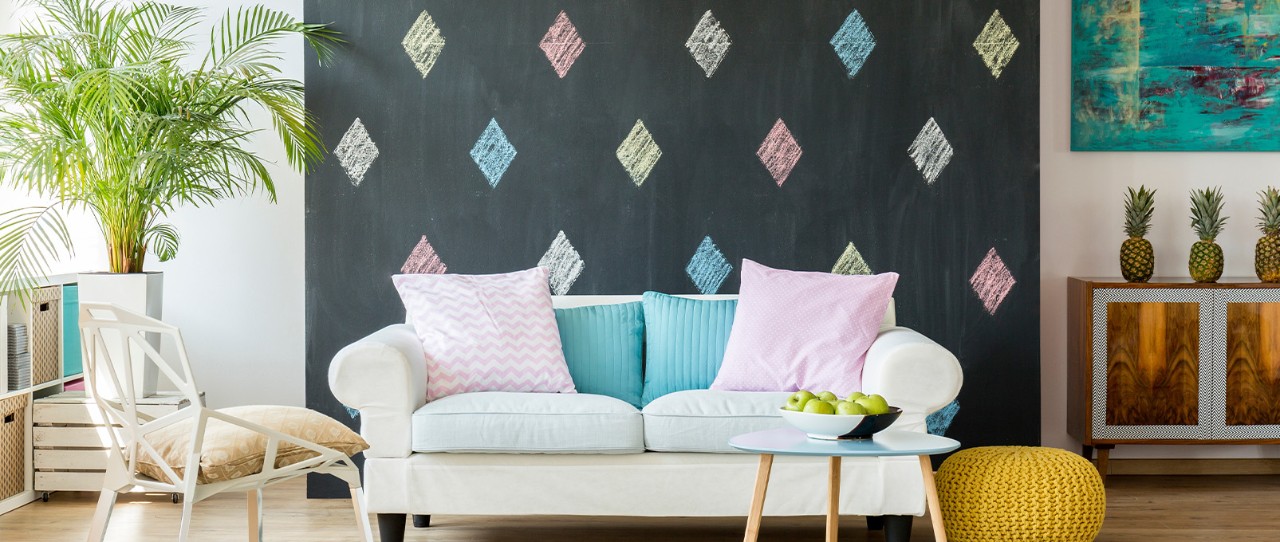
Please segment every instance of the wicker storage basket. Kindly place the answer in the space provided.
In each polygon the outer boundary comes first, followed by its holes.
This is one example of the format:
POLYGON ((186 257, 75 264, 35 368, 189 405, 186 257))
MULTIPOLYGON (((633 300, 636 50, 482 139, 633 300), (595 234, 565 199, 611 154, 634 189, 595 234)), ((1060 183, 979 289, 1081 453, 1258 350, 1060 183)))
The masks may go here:
POLYGON ((31 310, 32 316, 31 345, 32 369, 32 385, 38 385, 61 378, 60 357, 61 338, 60 334, 61 312, 61 287, 55 286, 37 289, 34 293, 31 310))
POLYGON ((25 462, 25 413, 28 401, 27 394, 0 400, 0 501, 21 493, 25 490, 26 467, 25 462))

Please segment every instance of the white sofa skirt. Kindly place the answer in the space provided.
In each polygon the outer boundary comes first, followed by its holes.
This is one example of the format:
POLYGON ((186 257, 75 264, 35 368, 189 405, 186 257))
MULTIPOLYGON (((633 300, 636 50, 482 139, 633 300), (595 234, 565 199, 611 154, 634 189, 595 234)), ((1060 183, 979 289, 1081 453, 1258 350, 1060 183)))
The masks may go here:
MULTIPOLYGON (((365 488, 370 512, 451 515, 575 515, 598 516, 747 516, 760 456, 747 454, 720 454, 650 452, 624 455, 580 455, 415 453, 407 458, 368 458, 365 463, 365 488)), ((916 456, 883 458, 844 458, 841 479, 841 515, 923 515, 925 508, 922 473, 916 456)), ((775 456, 764 509, 765 516, 823 515, 826 511, 828 458, 822 457, 775 456)))

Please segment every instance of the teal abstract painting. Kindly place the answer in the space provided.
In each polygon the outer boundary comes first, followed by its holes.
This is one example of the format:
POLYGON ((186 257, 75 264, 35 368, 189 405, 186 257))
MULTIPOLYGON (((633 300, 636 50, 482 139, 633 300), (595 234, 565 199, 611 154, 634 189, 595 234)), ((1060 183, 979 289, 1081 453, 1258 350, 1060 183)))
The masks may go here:
POLYGON ((1073 0, 1072 63, 1072 150, 1084 151, 1280 151, 1280 0, 1073 0))

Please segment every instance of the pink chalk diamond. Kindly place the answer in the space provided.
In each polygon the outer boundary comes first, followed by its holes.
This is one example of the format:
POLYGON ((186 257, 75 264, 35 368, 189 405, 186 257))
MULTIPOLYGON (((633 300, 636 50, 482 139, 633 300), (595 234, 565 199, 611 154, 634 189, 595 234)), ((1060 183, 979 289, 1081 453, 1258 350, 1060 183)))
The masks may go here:
POLYGON ((985 309, 993 316, 1016 282, 1012 274, 997 253, 995 248, 991 248, 970 279, 970 284, 974 291, 983 302, 985 309))
POLYGON ((401 268, 401 274, 442 274, 446 272, 447 266, 441 260, 424 234, 401 268))
POLYGON ((779 187, 783 185, 794 167, 799 160, 803 152, 782 119, 778 119, 756 153, 763 165, 767 168, 779 187))
POLYGON ((576 60, 585 48, 585 43, 581 38, 565 12, 561 11, 555 21, 541 41, 539 47, 545 54, 559 77, 564 78, 576 60))

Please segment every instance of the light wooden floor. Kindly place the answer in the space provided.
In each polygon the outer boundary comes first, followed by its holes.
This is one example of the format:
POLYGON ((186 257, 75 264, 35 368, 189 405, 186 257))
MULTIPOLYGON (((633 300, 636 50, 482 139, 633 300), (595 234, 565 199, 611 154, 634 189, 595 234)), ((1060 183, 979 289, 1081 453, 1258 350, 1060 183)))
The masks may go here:
MULTIPOLYGON (((1112 476, 1109 480, 1107 516, 1099 542, 1194 541, 1280 541, 1280 476, 1112 476)), ((745 518, 673 519, 546 517, 533 518, 440 516, 433 519, 433 527, 423 530, 410 528, 407 540, 440 542, 615 541, 741 541, 745 518)), ((358 541, 349 500, 305 500, 302 480, 268 490, 266 499, 265 539, 287 541, 358 541)), ((0 517, 0 540, 7 542, 84 541, 96 497, 94 493, 54 493, 49 503, 36 502, 0 517)), ((172 542, 178 525, 181 507, 170 503, 168 496, 123 496, 111 523, 108 540, 126 542, 172 542)), ((222 495, 196 505, 192 541, 222 541, 245 540, 245 499, 239 495, 222 495)), ((822 539, 823 518, 765 518, 761 541, 791 542, 822 539)), ((841 523, 842 541, 884 540, 879 533, 868 533, 861 517, 847 517, 841 523)), ((927 519, 916 519, 912 542, 932 540, 927 519)))

